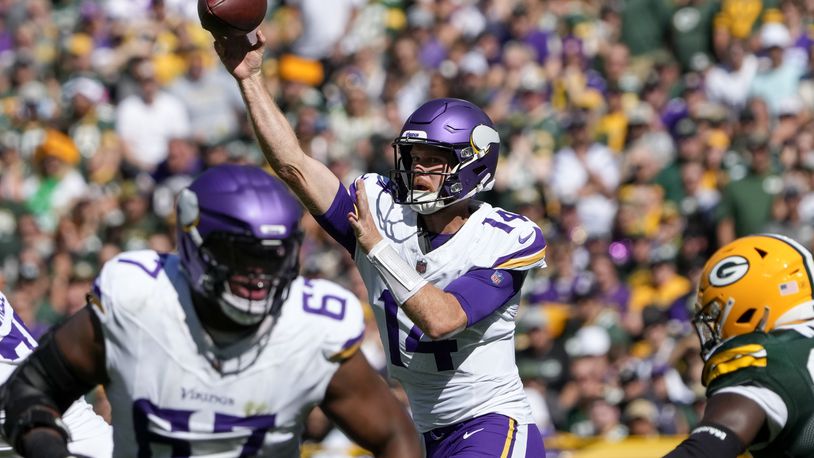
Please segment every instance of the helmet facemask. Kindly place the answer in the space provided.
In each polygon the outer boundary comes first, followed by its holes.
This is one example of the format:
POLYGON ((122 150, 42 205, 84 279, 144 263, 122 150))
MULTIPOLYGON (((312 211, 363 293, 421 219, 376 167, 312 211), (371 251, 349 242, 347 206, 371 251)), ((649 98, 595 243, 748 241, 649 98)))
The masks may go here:
POLYGON ((701 355, 705 361, 715 348, 722 343, 721 332, 722 315, 723 311, 718 301, 713 301, 705 305, 696 304, 697 311, 693 317, 692 322, 696 329, 701 345, 701 355))
POLYGON ((238 324, 248 326, 260 323, 267 315, 276 315, 287 296, 291 282, 296 278, 298 270, 298 252, 301 238, 297 236, 286 239, 262 239, 223 232, 214 232, 208 236, 200 248, 200 256, 206 267, 204 274, 201 278, 201 287, 208 297, 214 298, 223 313, 238 324))
POLYGON ((420 214, 431 214, 454 203, 473 196, 478 192, 491 189, 494 182, 493 170, 496 163, 496 157, 493 164, 487 163, 484 159, 493 143, 499 143, 499 136, 493 128, 480 124, 473 129, 468 143, 458 144, 444 143, 413 135, 402 135, 393 142, 396 168, 390 172, 390 177, 394 185, 393 194, 396 203, 407 205, 420 214), (427 145, 452 155, 449 164, 443 171, 417 171, 414 166, 411 151, 417 145, 427 145), (416 189, 416 180, 417 176, 440 176, 440 183, 435 191, 416 189))
POLYGON ((455 151, 452 145, 422 142, 450 155, 447 165, 440 171, 423 171, 415 170, 411 153, 415 143, 399 138, 393 143, 396 159, 396 168, 390 172, 390 177, 396 186, 396 201, 401 204, 408 205, 415 211, 421 214, 431 214, 445 207, 455 197, 449 193, 459 191, 460 186, 449 186, 457 179, 453 171, 459 165, 452 165, 458 161, 452 159, 455 155, 455 151), (435 177, 439 177, 439 184, 435 191, 417 188, 416 182, 419 177, 427 177, 431 180, 435 177))

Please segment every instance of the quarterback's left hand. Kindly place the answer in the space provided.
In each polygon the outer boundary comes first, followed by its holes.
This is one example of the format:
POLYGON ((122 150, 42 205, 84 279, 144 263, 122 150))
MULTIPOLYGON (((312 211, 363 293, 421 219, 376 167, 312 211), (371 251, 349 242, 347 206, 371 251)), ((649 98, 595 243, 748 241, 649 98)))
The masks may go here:
POLYGON ((374 222, 369 208, 365 190, 365 185, 364 180, 360 178, 355 181, 356 189, 356 212, 351 212, 347 215, 349 222, 353 228, 358 243, 366 255, 379 241, 383 239, 374 222))

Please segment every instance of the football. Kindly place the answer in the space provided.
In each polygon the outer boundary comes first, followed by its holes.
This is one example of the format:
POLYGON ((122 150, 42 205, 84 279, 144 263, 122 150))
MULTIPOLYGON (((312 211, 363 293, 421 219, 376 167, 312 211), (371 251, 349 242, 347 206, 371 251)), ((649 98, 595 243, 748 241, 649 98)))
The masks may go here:
POLYGON ((245 35, 253 31, 261 24, 265 17, 267 9, 267 0, 198 0, 198 13, 202 27, 217 36, 236 36, 245 35))

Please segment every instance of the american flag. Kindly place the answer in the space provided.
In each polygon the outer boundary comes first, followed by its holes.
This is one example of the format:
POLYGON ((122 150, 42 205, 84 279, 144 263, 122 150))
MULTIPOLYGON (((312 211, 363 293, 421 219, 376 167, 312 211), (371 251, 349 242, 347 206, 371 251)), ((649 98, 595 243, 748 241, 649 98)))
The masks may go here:
POLYGON ((779 285, 781 297, 799 292, 799 288, 796 281, 789 281, 779 285))

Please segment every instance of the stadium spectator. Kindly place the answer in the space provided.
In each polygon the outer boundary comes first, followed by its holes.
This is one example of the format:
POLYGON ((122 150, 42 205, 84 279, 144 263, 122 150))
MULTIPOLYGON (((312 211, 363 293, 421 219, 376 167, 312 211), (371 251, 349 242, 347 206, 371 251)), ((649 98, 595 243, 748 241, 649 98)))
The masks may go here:
POLYGON ((765 223, 770 219, 772 205, 775 195, 782 191, 782 180, 776 175, 767 135, 761 132, 753 132, 747 140, 749 171, 745 177, 731 182, 723 188, 722 199, 718 209, 718 221, 717 231, 719 243, 729 243, 737 237, 761 232, 765 223))
POLYGON ((243 108, 239 95, 229 81, 228 76, 217 67, 207 67, 206 59, 211 57, 201 49, 192 48, 185 53, 187 67, 186 72, 168 87, 167 91, 181 101, 189 118, 190 138, 204 145, 214 145, 234 138, 239 134, 243 108))
POLYGON ((763 25, 759 35, 761 47, 768 54, 768 63, 758 70, 752 81, 750 89, 750 96, 762 98, 768 105, 770 113, 774 116, 778 114, 779 108, 779 102, 796 97, 800 79, 803 74, 805 61, 790 59, 785 52, 792 43, 790 34, 785 24, 772 22, 763 25))
POLYGON ((758 58, 748 51, 747 45, 741 41, 732 39, 729 44, 727 49, 722 56, 722 62, 709 69, 705 76, 705 90, 708 97, 711 101, 722 103, 736 110, 742 109, 746 104, 752 82, 758 70, 758 58))
POLYGON ((116 118, 117 131, 124 142, 125 159, 127 164, 135 168, 135 172, 139 171, 152 172, 167 156, 169 139, 189 136, 191 131, 189 116, 181 101, 177 97, 162 90, 158 81, 153 63, 144 60, 134 66, 134 77, 138 85, 138 93, 123 99, 117 107, 116 118))
POLYGON ((30 211, 37 217, 39 224, 52 231, 56 226, 56 218, 64 214, 68 213, 77 200, 87 191, 87 183, 76 167, 80 159, 79 151, 71 139, 61 132, 54 130, 48 130, 41 144, 36 150, 34 156, 34 164, 38 173, 25 181, 23 185, 23 193, 30 211))

